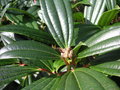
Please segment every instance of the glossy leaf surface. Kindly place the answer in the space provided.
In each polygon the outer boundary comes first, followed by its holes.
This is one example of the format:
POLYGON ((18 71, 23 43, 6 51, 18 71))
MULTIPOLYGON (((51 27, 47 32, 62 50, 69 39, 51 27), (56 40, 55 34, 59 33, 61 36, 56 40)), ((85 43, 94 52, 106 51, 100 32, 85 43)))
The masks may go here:
POLYGON ((37 59, 32 59, 28 60, 25 59, 21 60, 23 63, 29 66, 32 66, 41 68, 46 69, 52 71, 50 72, 54 71, 53 65, 53 61, 39 60, 40 59, 35 60, 37 59))
POLYGON ((86 20, 87 25, 88 24, 92 23, 93 24, 97 24, 101 16, 105 9, 106 1, 107 0, 90 0, 91 6, 85 6, 84 12, 84 16, 86 20))
POLYGON ((26 67, 12 66, 2 66, 4 67, 0 67, 0 85, 3 84, 10 82, 21 77, 26 75, 30 73, 36 72, 38 70, 36 68, 26 67))
POLYGON ((39 29, 38 26, 37 21, 35 16, 37 15, 37 13, 36 9, 38 9, 38 8, 34 6, 35 7, 31 7, 31 8, 27 10, 27 12, 23 10, 13 8, 9 8, 7 11, 6 15, 7 19, 11 21, 13 23, 17 25, 21 25, 29 27, 35 29, 39 29), (34 15, 35 13, 36 15, 34 15), (34 10, 36 11, 33 11, 34 10))
POLYGON ((85 42, 88 46, 88 48, 83 51, 80 53, 79 52, 78 58, 81 58, 94 55, 99 54, 101 54, 112 51, 113 50, 119 49, 120 47, 120 36, 119 35, 120 31, 119 27, 116 27, 116 28, 105 30, 102 31, 96 34, 89 39, 85 42))
POLYGON ((120 11, 120 9, 115 9, 111 10, 104 12, 100 19, 98 23, 98 25, 103 26, 109 25, 111 22, 117 15, 120 11))
POLYGON ((114 26, 114 28, 112 27, 113 28, 108 28, 104 30, 103 30, 100 32, 99 32, 91 37, 87 40, 85 42, 88 47, 90 47, 105 40, 118 36, 119 36, 120 30, 120 26, 114 26), (113 33, 114 33, 114 34, 113 35, 113 33))
POLYGON ((98 26, 90 24, 77 24, 79 25, 75 25, 74 34, 74 40, 75 44, 77 44, 81 41, 85 41, 86 40, 93 35, 101 30, 102 29, 98 26))
POLYGON ((24 26, 16 25, 7 25, 5 26, 1 26, 0 28, 0 32, 11 32, 22 35, 26 36, 38 41, 45 42, 49 44, 54 43, 54 41, 52 37, 47 33, 41 30, 38 30, 30 28, 24 26))
POLYGON ((74 8, 80 5, 81 4, 90 5, 89 0, 81 0, 83 1, 79 0, 78 1, 78 2, 73 5, 72 4, 72 8, 74 8))
POLYGON ((66 47, 70 47, 72 42, 73 32, 73 26, 72 13, 71 9, 70 2, 69 0, 56 0, 58 1, 54 0, 41 0, 41 4, 42 12, 45 22, 47 25, 52 35, 58 44, 59 46, 64 48, 66 47))
POLYGON ((53 67, 54 67, 57 73, 58 69, 60 69, 60 67, 65 65, 64 61, 62 60, 57 60, 53 63, 53 67))
POLYGON ((28 9, 27 12, 33 15, 34 17, 38 17, 37 13, 39 9, 40 8, 36 5, 34 5, 28 9))
POLYGON ((33 41, 18 41, 20 42, 16 42, 8 45, 4 47, 0 50, 0 59, 5 59, 16 58, 31 59, 46 60, 55 60, 60 58, 59 54, 53 49, 50 47, 44 44, 33 41))
POLYGON ((117 2, 115 1, 117 0, 106 0, 106 5, 108 10, 114 9, 115 7, 117 2))
POLYGON ((33 15, 26 11, 20 9, 14 8, 8 8, 8 10, 6 11, 16 14, 20 13, 18 14, 24 14, 28 16, 32 19, 36 19, 35 18, 33 15))
POLYGON ((120 76, 120 61, 116 61, 112 62, 108 62, 101 64, 90 67, 95 70, 109 75, 116 76, 120 76))
POLYGON ((31 85, 22 89, 23 90, 31 90, 29 89, 34 90, 56 90, 56 88, 60 79, 61 78, 43 78, 35 82, 31 85))
POLYGON ((9 44, 15 41, 14 39, 8 36, 4 35, 1 34, 1 39, 4 44, 5 45, 9 44))
POLYGON ((7 59, 3 60, 0 60, 0 66, 9 65, 17 63, 19 63, 19 60, 15 59, 7 59))
POLYGON ((103 74, 86 68, 79 68, 81 69, 77 69, 73 71, 69 72, 65 74, 60 78, 61 77, 55 78, 46 78, 48 79, 43 78, 35 82, 29 86, 23 89, 24 90, 30 90, 28 89, 35 90, 90 90, 88 89, 95 90, 119 90, 119 86, 118 88, 117 86, 114 82, 109 79, 103 74))
POLYGON ((120 59, 120 54, 119 56, 120 50, 119 48, 118 50, 112 51, 108 53, 101 55, 96 57, 95 60, 94 60, 91 62, 93 65, 103 63, 112 61, 116 61, 120 59))

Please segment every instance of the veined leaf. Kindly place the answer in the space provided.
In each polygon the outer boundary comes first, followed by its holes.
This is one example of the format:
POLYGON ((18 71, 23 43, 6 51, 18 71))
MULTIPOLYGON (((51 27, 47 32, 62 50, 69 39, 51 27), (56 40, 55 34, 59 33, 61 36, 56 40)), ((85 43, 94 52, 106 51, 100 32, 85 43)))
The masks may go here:
POLYGON ((3 60, 0 60, 0 66, 9 65, 17 63, 19 63, 19 60, 15 59, 7 59, 3 60))
POLYGON ((114 9, 104 12, 100 19, 98 23, 98 25, 103 26, 109 25, 110 23, 116 16, 120 11, 120 9, 114 9))
POLYGON ((45 42, 49 44, 54 43, 54 41, 52 37, 47 33, 40 30, 38 30, 30 28, 24 26, 16 25, 7 25, 5 26, 1 26, 0 28, 0 32, 12 32, 17 34, 24 35, 38 41, 45 42))
POLYGON ((7 10, 10 6, 9 2, 4 8, 3 11, 0 12, 0 25, 1 23, 2 19, 7 10))
POLYGON ((108 62, 101 64, 93 66, 90 67, 95 70, 109 75, 116 76, 120 76, 120 61, 115 61, 113 62, 108 62))
MULTIPOLYGON (((19 9, 11 9, 9 10, 8 8, 8 13, 7 11, 6 16, 8 19, 9 20, 13 23, 17 25, 21 25, 29 27, 35 29, 39 29, 38 26, 37 22, 35 17, 31 17, 33 16, 33 11, 31 9, 33 8, 29 9, 28 10, 27 12, 23 10, 22 11, 19 9), (26 13, 27 13, 27 14, 26 15, 26 13)), ((36 9, 34 6, 33 9, 35 8, 36 9)))
POLYGON ((72 12, 70 4, 70 1, 68 0, 56 0, 58 1, 54 0, 41 0, 41 4, 42 12, 45 22, 47 25, 52 35, 58 44, 59 46, 64 48, 66 47, 70 47, 72 42, 73 32, 73 23, 72 16, 72 12))
POLYGON ((111 38, 103 41, 92 46, 87 49, 86 49, 80 53, 79 52, 78 58, 83 58, 89 56, 96 55, 97 54, 101 54, 115 50, 120 48, 120 36, 116 36, 116 37, 111 38))
POLYGON ((27 12, 30 13, 36 17, 38 17, 37 13, 39 9, 40 8, 36 5, 34 5, 28 9, 27 12))
POLYGON ((90 90, 88 89, 95 90, 119 90, 119 87, 112 81, 103 74, 99 72, 89 69, 85 68, 81 68, 74 70, 65 74, 61 77, 53 78, 43 78, 35 82, 29 86, 21 90, 90 90))
POLYGON ((89 56, 96 55, 97 54, 101 54, 112 51, 113 50, 119 49, 120 47, 120 38, 119 34, 120 32, 120 28, 119 30, 120 27, 117 27, 116 28, 105 30, 102 31, 96 34, 86 41, 85 44, 88 45, 89 48, 86 49, 80 53, 79 52, 78 58, 83 58, 89 56))
POLYGON ((74 54, 77 55, 78 52, 82 45, 86 45, 82 42, 79 42, 78 45, 76 45, 73 49, 74 54))
POLYGON ((28 19, 28 16, 27 18, 23 15, 16 15, 12 14, 8 13, 10 14, 6 13, 6 16, 8 20, 9 20, 16 25, 26 26, 30 28, 36 29, 40 29, 38 27, 37 21, 36 21, 33 19, 28 19))
POLYGON ((90 89, 93 90, 91 89, 96 90, 113 90, 111 89, 119 90, 119 87, 115 86, 117 85, 109 79, 103 74, 92 70, 90 69, 84 68, 80 68, 78 69, 77 69, 66 74, 62 76, 61 81, 60 79, 59 85, 57 89, 58 90, 88 90, 90 89))
POLYGON ((84 0, 80 1, 80 0, 78 2, 73 5, 72 4, 72 8, 74 8, 81 4, 90 5, 91 5, 89 2, 89 0, 84 0))
POLYGON ((8 7, 7 12, 10 12, 16 14, 22 14, 23 15, 24 14, 28 16, 32 19, 36 18, 31 14, 23 10, 15 8, 9 8, 8 7))
POLYGON ((93 35, 101 30, 102 29, 98 26, 90 24, 77 24, 79 25, 75 25, 74 36, 75 45, 79 43, 81 41, 85 41, 86 40, 93 35))
POLYGON ((116 5, 116 0, 106 0, 106 5, 108 10, 114 9, 116 5))
POLYGON ((86 20, 87 25, 88 24, 92 23, 93 24, 97 24, 101 16, 105 9, 106 1, 107 0, 90 0, 91 6, 85 6, 84 15, 84 16, 86 20))
POLYGON ((0 85, 10 82, 21 77, 34 72, 39 71, 35 68, 29 67, 24 67, 20 66, 22 67, 18 66, 2 66, 4 67, 0 67, 0 85))
POLYGON ((58 72, 58 70, 61 66, 65 65, 64 61, 62 60, 56 60, 53 64, 54 69, 55 67, 56 72, 58 72))
POLYGON ((42 60, 36 59, 38 60, 34 59, 26 60, 27 59, 22 59, 21 61, 28 66, 32 66, 46 69, 51 71, 52 73, 54 70, 53 65, 53 61, 48 61, 42 60))
POLYGON ((43 78, 35 82, 29 86, 26 87, 21 90, 56 90, 56 88, 60 79, 61 78, 43 78))
POLYGON ((5 35, 1 35, 1 39, 5 46, 6 45, 7 45, 15 41, 15 40, 5 35))
POLYGON ((33 41, 29 41, 25 40, 27 41, 21 41, 10 44, 4 47, 0 50, 0 59, 5 59, 16 58, 31 59, 47 60, 55 60, 60 58, 60 56, 55 50, 44 44, 33 41))
POLYGON ((90 47, 105 40, 118 36, 119 36, 120 30, 120 26, 114 26, 114 28, 109 28, 101 31, 96 34, 88 39, 88 40, 85 41, 85 44, 89 47, 90 47), (113 33, 114 33, 114 34, 113 35, 113 33))
POLYGON ((119 56, 120 50, 120 49, 116 50, 115 50, 105 54, 97 56, 96 57, 96 58, 90 63, 94 65, 107 62, 114 61, 118 61, 116 60, 120 59, 120 54, 119 56))

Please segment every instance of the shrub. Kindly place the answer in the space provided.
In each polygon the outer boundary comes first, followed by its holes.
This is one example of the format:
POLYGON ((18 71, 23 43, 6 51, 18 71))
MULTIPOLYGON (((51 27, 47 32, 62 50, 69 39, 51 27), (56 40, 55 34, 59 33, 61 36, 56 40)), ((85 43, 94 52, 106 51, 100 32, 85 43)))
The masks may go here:
POLYGON ((15 6, 19 4, 16 1, 14 8, 12 7, 13 3, 8 1, 11 5, 5 9, 5 7, 6 4, 1 4, 4 12, 0 28, 1 36, 1 40, 3 43, 2 47, 0 51, 0 82, 1 88, 8 89, 13 89, 18 90, 16 89, 29 90, 119 90, 119 86, 109 77, 114 76, 120 77, 120 55, 119 57, 120 49, 120 27, 118 22, 119 14, 118 16, 119 10, 119 6, 117 6, 116 0, 90 0, 90 3, 86 0, 80 1, 81 0, 73 1, 70 5, 70 0, 40 0, 40 2, 31 2, 32 6, 28 6, 24 5, 18 9, 15 6), (84 8, 84 11, 80 11, 79 12, 80 8, 84 8), (11 87, 10 85, 14 85, 16 87, 11 87), (9 23, 6 25, 4 24, 9 23), (40 3, 40 5, 37 4, 40 3))

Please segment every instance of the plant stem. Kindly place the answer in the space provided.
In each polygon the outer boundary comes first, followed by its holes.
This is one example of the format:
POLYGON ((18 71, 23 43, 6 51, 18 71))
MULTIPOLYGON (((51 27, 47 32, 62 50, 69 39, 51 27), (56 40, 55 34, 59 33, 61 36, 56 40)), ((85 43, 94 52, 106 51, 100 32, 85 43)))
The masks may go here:
POLYGON ((69 64, 65 58, 63 58, 64 63, 65 61, 66 66, 70 65, 69 64))
POLYGON ((67 71, 71 70, 71 65, 67 65, 67 71))

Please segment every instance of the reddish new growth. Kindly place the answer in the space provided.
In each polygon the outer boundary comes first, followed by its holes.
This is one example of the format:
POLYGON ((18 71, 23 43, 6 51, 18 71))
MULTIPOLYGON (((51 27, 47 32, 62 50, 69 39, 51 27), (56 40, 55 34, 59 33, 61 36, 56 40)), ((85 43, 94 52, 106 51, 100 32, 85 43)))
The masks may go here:
POLYGON ((87 68, 88 66, 89 68, 90 64, 85 64, 87 65, 83 65, 83 67, 87 68))
POLYGON ((51 74, 55 74, 46 69, 41 68, 37 69, 40 71, 47 72, 51 74))
POLYGON ((36 3, 36 0, 34 0, 34 3, 36 3))
POLYGON ((61 57, 64 58, 70 58, 70 60, 73 56, 73 50, 72 52, 71 48, 64 48, 66 49, 60 48, 59 50, 61 53, 61 57))
POLYGON ((19 66, 26 66, 26 64, 19 64, 19 66))

